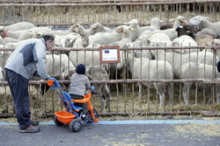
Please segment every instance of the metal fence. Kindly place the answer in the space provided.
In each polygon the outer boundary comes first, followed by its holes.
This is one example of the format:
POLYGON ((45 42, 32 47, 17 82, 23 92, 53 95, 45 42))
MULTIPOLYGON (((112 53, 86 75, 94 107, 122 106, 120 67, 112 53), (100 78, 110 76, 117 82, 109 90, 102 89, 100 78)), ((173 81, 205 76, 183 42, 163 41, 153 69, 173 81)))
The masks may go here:
POLYGON ((78 23, 88 25, 95 22, 98 22, 106 26, 116 26, 123 23, 128 21, 134 18, 139 20, 141 25, 145 25, 151 18, 156 16, 168 23, 170 19, 180 15, 184 16, 188 19, 196 15, 200 15, 209 16, 213 22, 220 20, 219 12, 219 8, 220 2, 216 0, 194 1, 196 0, 178 1, 168 1, 160 1, 162 0, 155 1, 143 0, 139 1, 135 0, 131 1, 111 0, 106 1, 98 0, 91 1, 87 0, 83 1, 68 0, 64 1, 56 0, 52 1, 44 0, 35 1, 29 0, 16 0, 12 1, 2 0, 0 3, 0 21, 1 19, 0 25, 7 25, 12 24, 16 22, 26 21, 31 22, 38 26, 40 25, 55 26, 69 26, 74 23, 78 23))
MULTIPOLYGON (((219 82, 219 81, 214 70, 211 71, 204 68, 204 72, 212 72, 213 76, 210 78, 203 78, 171 79, 166 79, 132 78, 128 65, 127 65, 126 63, 122 71, 117 69, 114 73, 108 70, 109 77, 112 74, 116 74, 121 75, 122 78, 115 76, 109 80, 91 80, 91 84, 102 84, 107 83, 110 90, 112 99, 107 102, 110 105, 103 111, 101 108, 102 99, 97 96, 93 96, 92 102, 95 108, 99 111, 100 115, 134 115, 138 114, 149 115, 179 115, 200 114, 208 116, 218 116, 219 106, 216 102, 217 89, 216 86, 219 82), (153 83, 163 83, 170 84, 173 91, 171 96, 167 94, 167 89, 164 90, 165 94, 165 106, 161 108, 158 90, 154 89, 153 83), (185 105, 183 98, 183 84, 188 82, 192 82, 196 84, 189 89, 189 106, 185 105), (142 84, 142 91, 140 95, 137 87, 137 83, 142 84), (149 86, 145 86, 148 82, 149 86)), ((42 96, 40 93, 39 85, 46 82, 38 78, 30 81, 30 93, 32 104, 32 112, 35 116, 42 117, 53 115, 54 111, 61 110, 63 109, 63 105, 57 103, 58 97, 55 92, 51 91, 42 96)), ((1 107, 0 116, 3 117, 13 116, 14 112, 12 98, 6 81, 1 81, 1 101, 0 99, 1 107)), ((127 60, 128 52, 136 50, 156 50, 153 48, 148 48, 141 48, 121 49, 121 53, 123 52, 124 56, 123 60, 127 60)), ((65 80, 59 80, 63 90, 68 91, 69 79, 65 80)), ((134 71, 141 75, 145 69, 146 73, 151 68, 143 68, 141 67, 134 71)), ((77 49, 80 51, 98 51, 98 49, 91 49, 77 49)), ((216 60, 213 60, 213 68, 217 68, 215 66, 216 60)), ((159 50, 170 49, 172 48, 156 48, 159 50)), ((196 47, 184 47, 186 49, 192 49, 196 47)), ((78 51, 74 48, 67 51, 78 51)), ((65 51, 65 49, 54 49, 54 50, 65 51)), ((197 47, 198 50, 206 48, 203 47, 197 47)), ((144 59, 139 58, 140 61, 144 63, 144 59)), ((183 49, 181 48, 175 47, 171 49, 183 49)), ((134 62, 132 62, 131 66, 134 66, 134 62)), ((161 67, 158 65, 157 69, 161 67)), ((57 66, 53 68, 59 68, 57 66)), ((150 73, 149 76, 153 76, 150 73)))
MULTIPOLYGON (((25 21, 31 22, 37 26, 49 26, 58 28, 67 27, 75 23, 87 25, 91 24, 95 22, 99 22, 106 26, 117 26, 134 18, 139 20, 141 25, 145 26, 151 18, 156 16, 164 20, 169 24, 169 20, 179 15, 182 15, 189 19, 193 16, 200 15, 209 16, 213 22, 219 21, 220 19, 219 6, 220 2, 212 0, 200 1, 154 1, 144 0, 134 1, 109 0, 79 1, 67 0, 63 1, 55 0, 48 1, 44 0, 35 1, 27 0, 16 0, 12 1, 2 0, 0 3, 0 25, 4 26, 18 22, 25 21)), ((109 76, 113 76, 109 81, 102 81, 94 80, 90 83, 97 84, 107 83, 110 89, 112 98, 106 111, 101 111, 99 115, 134 115, 138 114, 147 115, 180 115, 201 114, 205 116, 219 116, 219 104, 216 103, 216 91, 215 86, 218 82, 214 73, 211 79, 174 79, 169 80, 165 79, 160 80, 138 79, 132 79, 126 65, 123 70, 115 70, 115 72, 108 71, 109 76), (152 83, 172 83, 173 95, 170 100, 166 94, 166 97, 165 107, 161 108, 159 102, 159 96, 152 83), (190 91, 190 106, 186 106, 183 101, 182 94, 183 82, 195 82, 196 86, 192 87, 190 91), (138 95, 138 89, 136 86, 137 83, 150 83, 150 86, 145 87, 144 86, 140 98, 138 95), (213 87, 210 90, 212 102, 207 104, 207 99, 211 99, 207 95, 207 91, 204 86, 209 84, 213 87), (198 86, 199 83, 205 83, 201 91, 198 86), (122 77, 117 76, 122 75, 122 77)), ((57 95, 53 92, 49 92, 43 96, 39 94, 39 84, 46 82, 38 79, 30 81, 31 110, 33 115, 39 117, 44 117, 52 115, 55 111, 63 109, 63 105, 57 103, 57 95)), ((14 116, 15 113, 11 95, 6 81, 1 81, 0 117, 7 117, 14 116)), ((95 95, 93 98, 93 105, 99 112, 101 109, 101 99, 95 95)), ((98 51, 98 49, 71 49, 54 49, 54 51, 98 51)), ((139 48, 122 49, 125 58, 128 51, 141 50, 152 50, 156 48, 139 48)), ((62 85, 63 90, 68 90, 69 80, 58 80, 62 85)), ((0 52, 7 51, 14 51, 11 49, 1 48, 0 52)), ((208 49, 204 47, 197 47, 199 50, 208 49)), ((188 49, 175 47, 171 49, 188 49)), ((213 68, 215 68, 215 60, 213 60, 213 68)), ((157 48, 158 49, 169 49, 171 48, 157 48)))

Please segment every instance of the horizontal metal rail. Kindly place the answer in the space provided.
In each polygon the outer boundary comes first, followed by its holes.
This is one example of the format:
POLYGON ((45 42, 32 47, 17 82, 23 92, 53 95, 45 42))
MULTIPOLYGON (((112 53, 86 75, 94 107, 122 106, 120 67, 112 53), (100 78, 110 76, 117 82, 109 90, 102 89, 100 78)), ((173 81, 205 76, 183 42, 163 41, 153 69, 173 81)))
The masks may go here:
POLYGON ((129 0, 128 1, 122 0, 116 0, 118 1, 112 0, 96 0, 92 1, 84 0, 81 1, 77 0, 58 0, 50 1, 44 0, 40 1, 34 0, 16 0, 12 1, 6 0, 2 0, 1 3, 3 4, 5 3, 16 4, 16 7, 17 6, 29 3, 33 3, 39 5, 51 4, 54 5, 64 5, 71 4, 75 6, 79 6, 83 5, 84 6, 101 5, 114 5, 112 6, 121 5, 131 5, 154 4, 178 4, 195 3, 208 3, 219 2, 219 0, 183 0, 185 1, 179 0, 171 0, 173 1, 167 0, 129 0))

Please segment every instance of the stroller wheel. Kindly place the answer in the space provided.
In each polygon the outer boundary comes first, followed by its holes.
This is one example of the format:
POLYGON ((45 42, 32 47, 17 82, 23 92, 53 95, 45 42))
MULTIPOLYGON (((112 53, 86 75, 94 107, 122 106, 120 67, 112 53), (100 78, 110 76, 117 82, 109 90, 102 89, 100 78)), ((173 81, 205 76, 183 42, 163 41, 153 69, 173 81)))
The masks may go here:
MULTIPOLYGON (((91 116, 91 112, 89 110, 86 115, 87 118, 86 119, 88 123, 93 123, 94 121, 94 120, 91 116)), ((98 114, 96 110, 94 109, 93 108, 94 118, 97 118, 98 114)))
POLYGON ((73 119, 75 120, 72 120, 69 126, 70 130, 73 132, 77 132, 81 130, 82 125, 81 120, 77 119, 73 119))

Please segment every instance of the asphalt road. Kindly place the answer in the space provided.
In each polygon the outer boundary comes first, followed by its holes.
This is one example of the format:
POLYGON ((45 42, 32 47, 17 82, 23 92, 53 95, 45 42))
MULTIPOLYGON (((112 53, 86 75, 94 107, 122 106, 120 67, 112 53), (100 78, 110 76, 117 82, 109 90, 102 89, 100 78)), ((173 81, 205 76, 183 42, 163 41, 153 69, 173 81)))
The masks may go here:
POLYGON ((71 145, 78 146, 76 145, 83 146, 141 146, 155 145, 156 146, 216 146, 220 145, 220 120, 214 121, 200 121, 186 120, 182 121, 170 120, 157 120, 159 121, 150 120, 140 121, 136 120, 127 122, 122 120, 123 121, 102 121, 98 124, 84 124, 80 132, 75 133, 71 132, 68 126, 63 126, 59 127, 53 124, 53 122, 41 122, 40 128, 41 128, 40 132, 36 133, 20 133, 17 131, 18 127, 15 123, 13 124, 0 124, 0 146, 63 146, 61 145, 69 146, 71 145))

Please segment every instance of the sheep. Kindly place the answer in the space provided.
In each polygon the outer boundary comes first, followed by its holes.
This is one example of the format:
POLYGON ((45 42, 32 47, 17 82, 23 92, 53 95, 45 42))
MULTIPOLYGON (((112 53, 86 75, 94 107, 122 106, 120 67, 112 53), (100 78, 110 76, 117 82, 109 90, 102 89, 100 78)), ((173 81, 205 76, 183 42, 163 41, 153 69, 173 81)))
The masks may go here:
POLYGON ((199 46, 210 46, 212 45, 212 41, 215 37, 215 33, 213 32, 214 31, 208 28, 205 28, 195 34, 195 41, 197 42, 199 46))
POLYGON ((96 34, 98 32, 111 32, 111 29, 103 26, 99 23, 98 22, 93 24, 92 24, 89 29, 85 29, 84 27, 79 24, 75 24, 70 27, 67 32, 74 32, 78 33, 82 36, 83 42, 87 42, 85 43, 87 44, 89 40, 89 36, 96 34))
MULTIPOLYGON (((111 97, 110 90, 107 84, 108 83, 105 83, 101 84, 94 84, 95 88, 96 88, 97 94, 100 97, 101 101, 101 112, 103 112, 106 110, 104 109, 109 109, 110 107, 110 103, 111 97), (106 106, 105 103, 105 99, 106 101, 106 106)), ((105 81, 109 80, 109 76, 106 71, 106 70, 102 68, 99 66, 92 66, 94 67, 89 67, 87 74, 90 80, 101 80, 101 81, 105 80, 105 81)))
POLYGON ((0 67, 0 81, 4 80, 4 75, 3 77, 4 73, 4 69, 3 71, 2 67, 0 67))
POLYGON ((213 23, 208 20, 208 17, 206 17, 198 15, 199 16, 196 16, 190 19, 190 24, 193 25, 199 25, 203 28, 208 28, 212 30, 215 34, 215 37, 218 37, 220 33, 220 28, 219 30, 220 24, 220 22, 217 22, 213 23))
POLYGON ((175 40, 173 39, 177 38, 177 34, 176 30, 178 26, 182 26, 186 24, 188 24, 188 23, 185 18, 186 17, 181 16, 177 16, 179 17, 176 17, 173 25, 173 28, 162 30, 160 31, 167 34, 171 40, 175 40))
MULTIPOLYGON (((195 42, 193 38, 187 35, 183 35, 179 37, 178 37, 173 40, 173 46, 176 47, 186 47, 191 46, 189 47, 194 47, 198 46, 197 42, 196 41, 195 42)), ((182 51, 181 53, 197 52, 197 49, 183 49, 181 50, 179 49, 174 50, 177 52, 182 51)))
POLYGON ((69 47, 73 47, 74 45, 75 40, 79 38, 81 38, 81 36, 77 33, 72 33, 74 32, 70 33, 69 33, 65 35, 55 35, 55 46, 58 47, 63 47, 61 48, 69 47))
POLYGON ((150 26, 140 27, 139 25, 139 21, 137 19, 133 19, 127 23, 124 24, 131 26, 130 27, 134 28, 136 32, 134 33, 132 37, 132 41, 133 41, 139 37, 143 32, 147 30, 150 31, 159 30, 160 28, 160 26, 162 22, 162 20, 161 20, 157 17, 153 17, 150 21, 150 26))
POLYGON ((158 17, 154 17, 150 20, 149 24, 150 22, 150 26, 141 27, 139 30, 138 36, 140 36, 144 31, 148 30, 152 31, 156 30, 160 30, 161 24, 165 21, 160 20, 158 17))
POLYGON ((87 35, 90 36, 88 35, 93 35, 98 32, 110 32, 113 30, 109 29, 111 28, 105 27, 99 23, 97 22, 93 24, 92 24, 89 29, 86 30, 87 35))
POLYGON ((163 47, 167 46, 165 47, 169 47, 173 46, 173 43, 170 39, 170 38, 166 33, 162 32, 154 31, 156 32, 152 32, 154 33, 148 37, 148 41, 150 42, 149 46, 156 47, 160 46, 160 47, 164 46, 163 47))
MULTIPOLYGON (((149 34, 153 31, 147 30, 145 30, 134 42, 126 43, 126 47, 131 48, 147 47, 148 47, 148 40, 149 34)), ((151 61, 152 57, 150 50, 134 50, 134 56, 140 58, 140 57, 144 57, 150 59, 151 61)))
POLYGON ((89 36, 89 41, 88 45, 98 44, 103 45, 109 45, 120 40, 121 40, 122 37, 121 34, 118 33, 114 31, 112 32, 100 32, 93 35, 89 36))
POLYGON ((122 34, 122 39, 119 41, 115 42, 112 44, 109 45, 111 46, 119 46, 120 48, 124 48, 122 47, 126 46, 127 43, 132 42, 132 36, 135 30, 131 27, 125 25, 121 25, 123 26, 118 27, 115 31, 120 34, 122 34))
POLYGON ((35 27, 35 25, 29 22, 17 22, 19 23, 12 24, 8 26, 5 27, 7 31, 8 30, 12 31, 23 30, 33 28, 35 27))
MULTIPOLYGON (((213 39, 212 42, 212 46, 220 46, 220 39, 213 39)), ((217 49, 216 52, 216 54, 219 58, 220 56, 220 49, 217 49)))
MULTIPOLYGON (((153 50, 152 52, 157 60, 159 60, 168 61, 173 67, 174 74, 175 78, 180 78, 181 70, 181 66, 186 63, 191 62, 196 62, 203 63, 211 65, 213 64, 213 53, 211 53, 205 50, 202 51, 197 53, 198 52, 193 52, 189 54, 190 53, 182 54, 181 54, 173 52, 166 52, 163 50, 153 50)), ((216 55, 215 57, 216 63, 219 59, 216 55)))
MULTIPOLYGON (((213 65, 209 65, 201 63, 189 62, 183 65, 182 64, 182 69, 181 78, 184 79, 212 79, 213 74, 212 69, 213 71, 213 65)), ((184 102, 187 105, 189 105, 189 93, 190 87, 191 87, 193 83, 191 82, 184 82, 184 85, 182 90, 184 102)), ((215 85, 216 91, 217 104, 218 103, 220 103, 220 85, 218 84, 215 85)), ((215 77, 213 78, 218 78, 220 77, 220 73, 217 71, 216 66, 214 71, 215 77)), ((210 92, 211 85, 206 85, 210 88, 205 88, 209 90, 209 92, 210 92)), ((198 83, 198 86, 201 87, 202 83, 198 83)), ((209 100, 209 102, 211 98, 210 96, 209 100)))
POLYGON ((186 25, 182 26, 178 26, 176 29, 178 38, 179 37, 183 35, 187 35, 193 38, 194 40, 195 36, 194 33, 196 32, 194 31, 192 26, 186 25))
POLYGON ((75 71, 75 67, 69 59, 69 57, 65 54, 55 55, 57 54, 50 54, 46 56, 46 68, 49 75, 53 77, 61 79, 66 79, 70 77, 68 76, 71 76, 75 71))
MULTIPOLYGON (((160 80, 163 79, 173 79, 172 67, 169 62, 165 61, 152 60, 141 58, 143 59, 133 57, 129 52, 128 55, 126 62, 128 63, 128 68, 132 75, 132 79, 147 79, 152 80, 156 79, 160 80), (141 68, 141 73, 140 71, 141 68)), ((172 96, 172 92, 171 83, 165 84, 167 83, 153 83, 155 88, 159 94, 160 98, 160 106, 163 107, 165 106, 165 96, 166 84, 168 88, 168 93, 171 100, 172 96)), ((146 82, 142 83, 146 86, 147 86, 150 84, 146 82)), ((141 90, 139 87, 139 97, 140 97, 141 90)), ((141 87, 140 85, 138 86, 141 87)))
POLYGON ((6 33, 5 37, 9 37, 19 40, 24 40, 32 38, 35 36, 37 35, 35 34, 50 33, 51 31, 51 29, 47 27, 36 27, 32 28, 23 30, 14 31, 12 30, 7 31, 7 35, 6 33))

